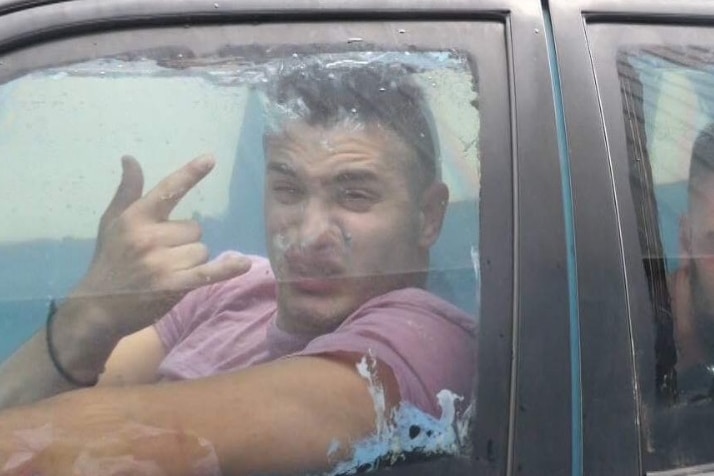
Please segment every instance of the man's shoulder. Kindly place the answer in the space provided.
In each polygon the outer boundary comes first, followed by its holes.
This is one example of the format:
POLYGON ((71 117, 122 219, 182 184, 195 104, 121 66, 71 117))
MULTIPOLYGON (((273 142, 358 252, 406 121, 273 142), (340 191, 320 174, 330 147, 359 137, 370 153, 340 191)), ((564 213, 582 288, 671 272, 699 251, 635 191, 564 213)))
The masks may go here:
MULTIPOLYGON (((225 308, 240 307, 246 303, 275 299, 275 279, 268 260, 262 256, 246 255, 252 262, 251 268, 245 273, 236 277, 196 289, 188 293, 171 313, 183 314, 185 318, 190 318, 200 312, 216 313, 225 308), (181 313, 182 310, 189 310, 181 313)), ((214 259, 219 260, 223 257, 233 252, 223 252, 214 259)))
POLYGON ((261 349, 260 345, 275 309, 275 281, 267 259, 259 256, 249 256, 252 262, 251 269, 242 275, 225 281, 200 288, 189 293, 163 318, 154 325, 166 349, 172 353, 162 365, 162 374, 174 378, 187 378, 210 375, 218 369, 235 368, 254 358, 261 349), (240 346, 236 347, 236 342, 242 342, 240 346), (248 341, 257 345, 246 345, 248 341))
POLYGON ((358 309, 351 317, 357 319, 373 314, 385 314, 393 316, 421 320, 429 320, 454 324, 471 332, 475 332, 477 327, 477 320, 475 316, 470 315, 455 305, 428 291, 420 288, 411 287, 391 291, 371 299, 358 309))
POLYGON ((380 295, 369 300, 346 319, 335 331, 312 340, 300 355, 328 355, 334 353, 348 353, 361 356, 371 356, 391 369, 398 384, 401 400, 410 403, 432 415, 438 416, 440 412, 436 395, 445 388, 458 395, 469 396, 475 386, 478 340, 478 324, 476 319, 445 300, 425 290, 416 288, 405 288, 380 295))

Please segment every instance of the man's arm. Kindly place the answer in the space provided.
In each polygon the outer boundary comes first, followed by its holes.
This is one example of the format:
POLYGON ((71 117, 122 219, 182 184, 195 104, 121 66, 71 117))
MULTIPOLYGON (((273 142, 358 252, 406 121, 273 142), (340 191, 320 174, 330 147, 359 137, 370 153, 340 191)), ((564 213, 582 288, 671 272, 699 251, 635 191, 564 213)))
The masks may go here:
POLYGON ((121 386, 153 383, 157 381, 157 373, 159 366, 166 355, 166 351, 157 331, 153 325, 120 340, 107 360, 104 371, 99 377, 98 386, 121 386))
MULTIPOLYGON (((78 380, 88 382, 97 377, 118 339, 108 332, 97 331, 96 323, 101 322, 100 310, 92 308, 89 301, 69 300, 55 313, 52 335, 56 358, 62 364, 64 369, 78 380)), ((0 367, 0 409, 30 403, 63 392, 77 388, 60 374, 51 359, 47 343, 47 331, 44 325, 36 334, 5 362, 0 367)))
MULTIPOLYGON (((171 221, 168 216, 184 195, 212 170, 215 161, 207 156, 194 159, 165 178, 143 197, 143 173, 137 161, 129 156, 122 159, 123 172, 121 181, 114 197, 101 218, 94 257, 86 276, 58 310, 52 322, 51 340, 57 363, 78 382, 93 382, 103 371, 107 359, 120 339, 146 327, 162 316, 189 290, 240 275, 250 268, 249 259, 228 255, 220 260, 208 261, 208 251, 200 241, 201 229, 195 221, 171 221)), ((0 409, 38 400, 74 388, 60 374, 50 358, 46 332, 44 328, 0 367, 0 409)), ((154 357, 137 355, 138 359, 154 357)))
MULTIPOLYGON (((149 461, 171 475, 195 474, 194 465, 210 456, 211 449, 215 450, 222 472, 227 475, 295 473, 328 469, 340 460, 350 456, 354 444, 375 430, 376 413, 368 382, 356 370, 357 356, 346 355, 341 358, 313 357, 293 357, 230 374, 198 380, 142 386, 89 389, 68 393, 33 406, 0 413, 0 456, 0 468, 6 467, 7 475, 34 474, 68 474, 80 464, 97 465, 109 471, 112 464, 130 464, 128 473, 139 474, 139 464, 149 461), (45 441, 35 441, 33 458, 24 460, 16 455, 33 444, 27 440, 34 435, 45 435, 45 441), (7 466, 14 456, 16 462, 11 471, 7 466)), ((397 383, 387 366, 377 365, 378 377, 385 389, 388 410, 399 401, 397 383)))
MULTIPOLYGON (((91 341, 91 336, 103 335, 108 337, 109 333, 93 333, 77 330, 77 335, 66 335, 61 331, 70 329, 70 326, 53 331, 53 339, 57 342, 72 342, 60 347, 67 350, 57 355, 76 378, 92 379, 99 374, 98 386, 113 386, 130 385, 155 382, 158 368, 166 353, 155 327, 151 326, 121 339, 117 344, 113 338, 101 343, 98 337, 91 341), (103 365, 97 365, 97 362, 107 362, 103 365)), ((77 389, 59 374, 49 356, 46 339, 46 329, 42 329, 5 364, 0 367, 0 408, 31 403, 37 400, 67 391, 77 389)), ((71 305, 64 309, 71 312, 71 305)), ((76 315, 83 315, 78 309, 76 315)))

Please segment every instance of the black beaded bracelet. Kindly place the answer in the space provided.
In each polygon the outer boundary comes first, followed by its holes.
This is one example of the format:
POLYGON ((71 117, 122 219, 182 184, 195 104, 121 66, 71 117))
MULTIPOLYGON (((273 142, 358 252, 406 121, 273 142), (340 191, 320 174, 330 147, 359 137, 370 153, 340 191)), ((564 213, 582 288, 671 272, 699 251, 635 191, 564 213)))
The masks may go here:
POLYGON ((64 369, 58 360, 52 339, 52 323, 57 310, 57 307, 54 299, 51 299, 49 306, 46 323, 46 343, 49 356, 57 372, 69 383, 78 387, 91 387, 97 384, 99 378, 95 378, 92 382, 83 382, 77 379, 64 369))

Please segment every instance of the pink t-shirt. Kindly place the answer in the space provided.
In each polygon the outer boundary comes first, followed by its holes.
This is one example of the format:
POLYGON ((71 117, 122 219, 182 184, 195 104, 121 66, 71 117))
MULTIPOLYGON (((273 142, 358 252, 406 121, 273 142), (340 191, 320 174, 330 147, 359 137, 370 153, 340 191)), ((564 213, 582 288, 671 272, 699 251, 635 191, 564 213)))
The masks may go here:
POLYGON ((190 293, 155 326, 168 354, 159 367, 159 375, 166 379, 193 379, 241 369, 285 357, 325 355, 342 352, 370 355, 390 367, 396 378, 402 399, 435 416, 440 415, 436 395, 443 388, 470 399, 476 380, 476 324, 474 318, 443 300, 421 289, 409 288, 393 291, 367 301, 352 314, 333 332, 312 338, 289 334, 279 329, 276 324, 276 281, 266 258, 253 257, 253 266, 248 273, 228 281, 200 288, 190 293))

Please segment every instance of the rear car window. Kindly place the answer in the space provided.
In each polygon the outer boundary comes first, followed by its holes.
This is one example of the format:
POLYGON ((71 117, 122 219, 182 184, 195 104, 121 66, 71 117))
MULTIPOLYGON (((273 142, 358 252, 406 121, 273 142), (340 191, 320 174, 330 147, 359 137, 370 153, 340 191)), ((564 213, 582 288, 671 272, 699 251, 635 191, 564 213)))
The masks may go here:
POLYGON ((623 223, 622 227, 637 226, 642 268, 630 270, 630 301, 647 300, 643 315, 632 315, 634 352, 639 379, 642 440, 645 468, 653 474, 694 474, 685 471, 710 471, 714 456, 706 442, 711 435, 713 412, 712 399, 714 340, 712 330, 714 289, 709 274, 712 252, 713 184, 712 179, 712 123, 714 119, 714 53, 711 32, 703 27, 633 26, 634 36, 624 36, 622 27, 604 24, 597 29, 596 51, 601 69, 596 71, 602 82, 616 79, 618 88, 607 91, 611 119, 619 116, 620 124, 610 123, 605 127, 624 131, 627 147, 613 146, 613 161, 626 172, 630 193, 623 203, 634 205, 635 224, 623 223), (618 94, 619 112, 615 113, 615 90, 618 94))

